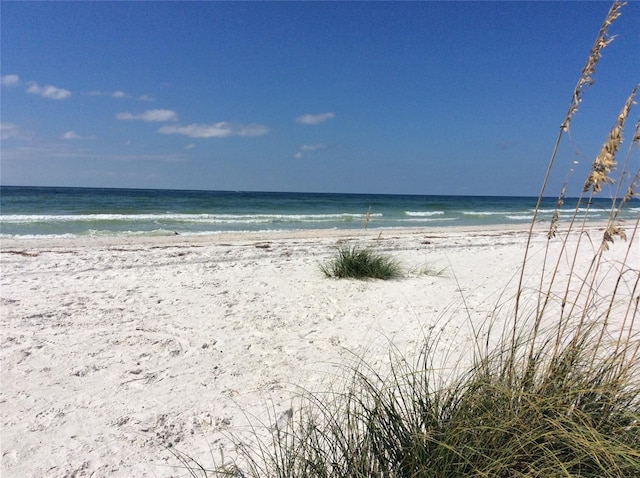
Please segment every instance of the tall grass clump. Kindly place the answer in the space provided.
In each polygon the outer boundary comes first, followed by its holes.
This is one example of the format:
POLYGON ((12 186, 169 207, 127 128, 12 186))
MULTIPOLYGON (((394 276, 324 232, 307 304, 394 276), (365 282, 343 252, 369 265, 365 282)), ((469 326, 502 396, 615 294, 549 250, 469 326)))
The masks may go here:
POLYGON ((592 365, 593 345, 588 334, 582 334, 580 341, 564 348, 554 358, 548 355, 554 348, 551 340, 539 349, 532 360, 528 358, 527 338, 522 337, 514 350, 495 349, 453 380, 442 382, 433 368, 438 353, 427 345, 414 363, 397 356, 391 374, 383 376, 361 364, 354 372, 352 380, 342 391, 312 395, 290 426, 273 434, 274 448, 266 450, 267 460, 254 460, 248 470, 249 476, 297 477, 517 477, 640 477, 639 425, 640 403, 636 364, 623 361, 623 350, 592 365))
MULTIPOLYGON (((598 61, 611 40, 608 30, 624 5, 616 0, 608 12, 576 86, 553 149, 528 236, 513 302, 508 317, 496 317, 508 309, 495 310, 493 319, 506 324, 495 341, 477 331, 470 363, 460 359, 452 364, 442 355, 437 331, 426 337, 418 356, 412 359, 392 350, 389 370, 383 372, 368 366, 364 356, 347 370, 347 380, 325 393, 305 394, 286 426, 272 429, 269 436, 253 447, 243 449, 242 471, 235 469, 236 476, 292 478, 395 477, 593 477, 640 478, 640 253, 638 233, 640 214, 623 223, 620 213, 632 204, 637 208, 640 168, 636 164, 640 142, 640 119, 630 135, 624 133, 638 87, 630 84, 630 92, 588 171, 570 218, 564 223, 558 209, 565 203, 566 183, 558 196, 558 208, 542 237, 543 258, 534 268, 529 255, 539 208, 563 138, 593 78, 598 61), (592 199, 606 190, 612 196, 609 217, 603 225, 588 222, 592 199), (632 138, 623 161, 618 158, 625 136, 632 138), (529 288, 524 278, 536 284, 529 288)), ((348 264, 363 251, 356 248, 343 248, 338 261, 326 267, 325 274, 342 278, 338 264, 348 264)), ((223 471, 211 473, 224 477, 223 471)))
POLYGON ((325 264, 320 265, 321 270, 327 277, 344 278, 367 279, 381 279, 386 280, 401 277, 402 269, 398 260, 391 256, 375 250, 375 249, 358 245, 340 245, 337 251, 337 255, 325 264))

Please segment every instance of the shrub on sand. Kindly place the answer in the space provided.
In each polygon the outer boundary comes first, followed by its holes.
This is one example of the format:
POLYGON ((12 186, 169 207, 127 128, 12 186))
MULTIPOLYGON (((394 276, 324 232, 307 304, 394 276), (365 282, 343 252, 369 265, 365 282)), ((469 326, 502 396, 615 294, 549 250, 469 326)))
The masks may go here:
POLYGON ((331 260, 326 264, 321 265, 321 270, 327 277, 344 278, 367 279, 371 278, 384 280, 398 278, 401 274, 401 268, 399 262, 391 256, 379 252, 371 248, 367 248, 356 245, 343 245, 338 248, 337 256, 331 260))

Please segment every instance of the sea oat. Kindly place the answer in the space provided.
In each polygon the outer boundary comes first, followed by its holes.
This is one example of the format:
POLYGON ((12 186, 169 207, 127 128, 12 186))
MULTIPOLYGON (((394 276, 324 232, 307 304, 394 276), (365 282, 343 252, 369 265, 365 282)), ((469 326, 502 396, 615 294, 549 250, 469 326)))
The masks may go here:
POLYGON ((636 127, 634 135, 632 141, 636 146, 640 148, 640 118, 639 118, 636 124, 636 127))
POLYGON ((363 222, 363 228, 366 229, 368 228, 368 225, 370 221, 371 210, 371 206, 369 206, 368 210, 365 215, 363 222))
POLYGON ((637 191, 637 187, 640 180, 640 169, 639 169, 631 182, 628 187, 622 199, 622 203, 626 203, 634 197, 638 197, 639 195, 637 191))
POLYGON ((519 284, 514 307, 514 332, 513 339, 514 341, 518 322, 519 306, 522 284, 524 279, 525 269, 528 257, 528 250, 532 235, 534 225, 536 221, 551 172, 553 167, 560 143, 564 133, 568 131, 569 124, 573 116, 576 112, 581 101, 584 90, 593 83, 593 75, 595 72, 595 67, 601 55, 602 51, 614 38, 608 35, 608 28, 620 15, 620 10, 625 3, 616 0, 610 9, 598 33, 596 40, 593 45, 586 63, 582 71, 578 82, 573 93, 571 103, 559 132, 549 161, 547 167, 538 199, 531 222, 523 262, 523 266, 520 272, 519 284))
POLYGON ((556 205, 551 221, 550 227, 547 238, 550 239, 556 236, 557 229, 557 225, 559 220, 559 213, 560 209, 564 203, 565 196, 567 187, 567 183, 565 182, 562 187, 561 192, 558 198, 556 205))
POLYGON ((607 140, 603 145, 598 155, 592 164, 592 168, 585 182, 583 190, 586 193, 590 188, 594 194, 599 192, 602 188, 602 184, 611 184, 615 181, 609 175, 616 165, 615 156, 622 141, 622 134, 623 128, 638 88, 638 86, 635 86, 624 105, 619 115, 616 123, 612 129, 607 140))
POLYGON ((581 101, 584 90, 594 83, 593 76, 595 72, 595 67, 602 54, 602 50, 611 43, 615 37, 608 34, 608 29, 615 19, 620 16, 620 9, 626 2, 615 1, 609 11, 600 29, 597 37, 593 45, 589 56, 585 65, 582 70, 580 78, 575 88, 570 106, 564 121, 561 126, 562 131, 567 131, 570 122, 573 116, 576 112, 581 101))
POLYGON ((618 206, 612 215, 612 219, 603 234, 603 239, 601 244, 601 248, 606 251, 609 250, 609 244, 614 242, 613 238, 617 236, 626 241, 627 238, 625 233, 621 226, 621 222, 618 220, 618 225, 613 224, 617 217, 619 212, 626 203, 634 197, 639 196, 636 190, 639 180, 640 182, 640 169, 636 174, 622 197, 618 206))
POLYGON ((616 207, 615 200, 614 201, 609 224, 603 235, 603 238, 601 246, 603 250, 608 250, 609 248, 608 242, 613 243, 613 237, 617 236, 626 241, 626 235, 620 226, 620 221, 618 220, 618 226, 614 226, 613 222, 617 220, 618 215, 623 206, 633 198, 638 196, 637 187, 640 180, 640 170, 639 168, 630 182, 624 194, 616 207))
POLYGON ((605 231, 603 237, 602 247, 605 251, 609 249, 609 243, 614 243, 614 237, 617 236, 626 241, 627 237, 624 231, 621 227, 610 224, 605 231))

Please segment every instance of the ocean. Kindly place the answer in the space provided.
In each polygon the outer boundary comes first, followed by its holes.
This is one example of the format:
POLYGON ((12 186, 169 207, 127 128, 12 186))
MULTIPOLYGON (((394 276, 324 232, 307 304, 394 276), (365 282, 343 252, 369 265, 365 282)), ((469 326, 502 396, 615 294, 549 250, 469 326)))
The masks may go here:
MULTIPOLYGON (((369 229, 396 228, 423 228, 473 225, 524 224, 531 222, 536 202, 535 197, 437 196, 403 195, 202 191, 0 186, 0 237, 135 235, 191 235, 227 232, 275 231, 313 229, 363 229, 366 215, 369 229)), ((611 207, 611 199, 597 199, 591 205, 589 218, 593 220, 605 220, 611 207)), ((549 221, 555 209, 556 199, 548 198, 543 201, 538 220, 549 221)), ((624 214, 627 218, 636 217, 640 211, 640 201, 634 201, 624 214)), ((560 217, 570 218, 576 200, 566 200, 560 217)))

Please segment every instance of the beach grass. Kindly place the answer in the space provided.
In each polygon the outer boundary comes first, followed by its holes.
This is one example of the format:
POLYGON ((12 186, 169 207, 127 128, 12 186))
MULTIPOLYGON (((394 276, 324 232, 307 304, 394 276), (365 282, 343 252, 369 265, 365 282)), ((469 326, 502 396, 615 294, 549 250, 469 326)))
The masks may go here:
POLYGON ((390 255, 381 252, 369 247, 365 247, 355 244, 344 244, 339 246, 335 257, 320 266, 320 270, 326 277, 339 278, 368 279, 379 279, 386 280, 398 278, 402 275, 402 268, 397 259, 390 255))
POLYGON ((532 476, 629 477, 640 476, 639 424, 640 400, 637 378, 638 366, 625 359, 628 348, 593 363, 595 330, 583 331, 554 355, 554 340, 548 340, 538 348, 533 360, 528 358, 528 338, 521 337, 515 350, 498 348, 475 362, 473 366, 444 384, 434 371, 433 364, 438 360, 437 352, 427 343, 416 361, 411 363, 401 356, 396 356, 390 375, 384 375, 362 364, 352 370, 351 379, 342 391, 333 390, 329 395, 313 394, 286 428, 272 431, 273 449, 261 449, 261 459, 252 458, 245 471, 246 476, 301 477, 460 477, 475 476, 498 477, 532 476))
POLYGON ((445 277, 447 273, 447 267, 436 267, 429 263, 425 263, 421 265, 409 268, 408 273, 412 275, 419 276, 441 277, 445 277))
MULTIPOLYGON (((531 272, 528 253, 540 200, 532 222, 512 306, 496 341, 484 334, 507 308, 496 309, 484 332, 477 329, 470 362, 456 361, 443 372, 439 336, 428 334, 418 355, 412 358, 391 349, 390 367, 382 371, 369 366, 364 356, 346 369, 345 380, 323 393, 304 393, 287 423, 273 428, 253 446, 240 448, 241 455, 233 469, 189 468, 193 476, 312 477, 640 477, 640 286, 640 274, 634 242, 639 228, 640 216, 632 223, 622 224, 617 216, 636 197, 640 171, 632 169, 630 158, 640 146, 640 120, 635 126, 627 155, 619 166, 616 160, 637 87, 633 87, 584 182, 573 216, 565 224, 558 213, 549 225, 543 267, 531 272), (608 187, 613 198, 608 223, 596 233, 587 227, 590 199, 608 187), (622 262, 609 261, 607 255, 612 245, 627 248, 622 262), (524 300, 531 288, 525 286, 524 277, 537 277, 533 306, 524 300), (589 256, 588 265, 579 261, 589 256)), ((615 1, 601 28, 576 87, 560 129, 540 194, 542 199, 561 142, 593 77, 601 51, 612 42, 607 30, 620 14, 623 4, 615 1)), ((369 264, 381 258, 374 251, 354 246, 339 248, 339 257, 322 268, 329 277, 375 277, 369 264)), ((376 268, 397 274, 397 264, 384 256, 376 268)), ((561 206, 565 192, 564 186, 557 202, 561 206)))

